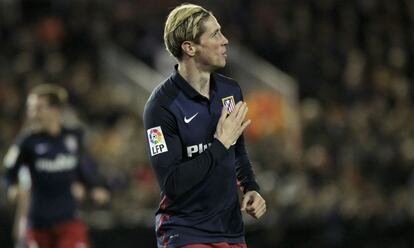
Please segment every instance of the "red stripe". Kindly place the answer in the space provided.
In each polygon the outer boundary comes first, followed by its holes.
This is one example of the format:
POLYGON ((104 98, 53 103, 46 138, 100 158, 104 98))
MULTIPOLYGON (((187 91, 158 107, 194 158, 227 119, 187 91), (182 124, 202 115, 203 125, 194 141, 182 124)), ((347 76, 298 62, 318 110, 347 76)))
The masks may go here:
POLYGON ((167 202, 167 198, 164 194, 164 196, 161 201, 160 204, 160 209, 162 209, 162 210, 166 208, 167 202))
POLYGON ((166 248, 167 248, 167 240, 165 236, 167 235, 164 235, 164 242, 163 247, 166 248))
POLYGON ((163 223, 169 216, 167 214, 163 214, 160 218, 157 228, 157 232, 158 232, 160 228, 163 223))
MULTIPOLYGON (((160 231, 160 229, 165 220, 169 217, 167 214, 162 214, 159 220, 159 222, 157 228, 156 227, 157 232, 163 233, 160 231)), ((159 209, 160 208, 162 210, 166 208, 167 202, 167 198, 165 194, 160 203, 159 209)), ((166 248, 167 246, 167 239, 165 234, 164 233, 162 238, 163 240, 163 247, 166 248)))
MULTIPOLYGON (((166 214, 162 214, 159 220, 159 222, 156 229, 156 232, 162 233, 164 232, 160 230, 160 229, 163 223, 169 216, 166 214)), ((167 247, 166 245, 167 241, 166 236, 165 234, 162 234, 163 243, 163 247, 165 248, 167 247)))

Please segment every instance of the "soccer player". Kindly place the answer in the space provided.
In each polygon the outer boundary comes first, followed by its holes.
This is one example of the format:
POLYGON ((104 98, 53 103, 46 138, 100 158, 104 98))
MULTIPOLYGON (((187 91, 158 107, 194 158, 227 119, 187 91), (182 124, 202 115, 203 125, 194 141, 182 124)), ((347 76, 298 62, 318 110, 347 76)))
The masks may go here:
POLYGON ((28 248, 84 248, 89 247, 85 225, 76 216, 76 202, 72 193, 72 188, 78 180, 84 183, 87 188, 91 190, 91 197, 100 204, 105 203, 110 198, 107 190, 102 187, 97 176, 87 163, 88 159, 84 153, 81 130, 76 128, 67 128, 61 122, 61 111, 67 99, 67 93, 64 89, 56 85, 43 84, 35 87, 30 93, 27 100, 27 113, 28 129, 19 136, 6 155, 4 161, 6 169, 6 180, 8 187, 8 195, 11 200, 15 200, 23 195, 18 186, 18 173, 21 168, 28 168, 31 180, 29 208, 27 215, 28 225, 26 236, 28 248))
POLYGON ((244 236, 244 228, 241 211, 245 211, 255 218, 260 218, 266 211, 265 201, 260 195, 250 161, 246 151, 242 133, 251 121, 245 119, 248 110, 239 85, 234 80, 214 72, 216 69, 224 67, 226 63, 226 48, 228 44, 227 38, 222 34, 220 26, 213 14, 200 6, 185 3, 171 11, 165 23, 164 40, 167 49, 178 61, 174 73, 155 89, 146 104, 144 112, 144 124, 147 134, 150 161, 156 174, 161 190, 161 201, 156 216, 156 231, 158 247, 182 247, 191 248, 214 247, 246 247, 244 236), (238 182, 244 193, 241 205, 238 197, 239 189, 238 182))

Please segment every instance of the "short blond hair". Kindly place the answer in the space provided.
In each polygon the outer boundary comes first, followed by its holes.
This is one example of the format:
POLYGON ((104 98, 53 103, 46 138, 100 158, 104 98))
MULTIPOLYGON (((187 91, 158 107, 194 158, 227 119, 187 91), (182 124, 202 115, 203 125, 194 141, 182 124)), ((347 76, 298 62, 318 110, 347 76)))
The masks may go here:
POLYGON ((191 41, 199 44, 199 37, 203 34, 205 30, 203 25, 205 20, 210 16, 212 16, 212 12, 209 11, 198 5, 192 4, 184 4, 177 7, 171 11, 165 23, 164 32, 164 40, 165 46, 168 52, 176 58, 181 59, 182 55, 182 51, 181 46, 184 41, 191 41))
POLYGON ((50 106, 61 107, 67 103, 68 95, 66 89, 58 85, 54 84, 41 84, 34 87, 30 90, 29 95, 45 96, 48 98, 48 102, 50 106))

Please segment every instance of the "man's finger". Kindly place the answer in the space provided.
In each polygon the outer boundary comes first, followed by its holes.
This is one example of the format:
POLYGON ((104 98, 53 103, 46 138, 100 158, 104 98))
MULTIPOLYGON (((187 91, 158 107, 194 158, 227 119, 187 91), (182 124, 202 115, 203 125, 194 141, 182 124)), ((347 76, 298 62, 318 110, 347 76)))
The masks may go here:
POLYGON ((218 121, 218 123, 216 129, 216 130, 220 130, 221 132, 222 125, 227 116, 228 112, 227 108, 223 106, 220 117, 218 121))
POLYGON ((241 211, 245 211, 250 199, 250 197, 244 197, 242 201, 241 211))
POLYGON ((240 128, 241 133, 250 125, 251 121, 250 119, 246 121, 245 121, 240 128))
POLYGON ((259 204, 255 198, 253 197, 255 196, 251 196, 251 201, 249 202, 248 203, 246 207, 246 210, 250 212, 256 212, 258 208, 259 204))
POLYGON ((255 214, 258 215, 260 213, 264 212, 266 208, 265 204, 264 204, 262 205, 261 205, 256 209, 255 214))
POLYGON ((250 205, 252 207, 250 208, 257 209, 258 209, 260 205, 262 202, 260 198, 256 196, 257 197, 253 197, 253 200, 250 205))
POLYGON ((247 112, 247 104, 244 102, 243 102, 238 111, 237 113, 236 111, 236 115, 235 117, 238 121, 242 122, 244 119, 247 112))
POLYGON ((230 114, 229 117, 233 118, 233 119, 237 117, 238 112, 239 112, 241 107, 243 106, 243 102, 241 101, 239 101, 235 106, 233 110, 230 114))
POLYGON ((263 208, 258 212, 257 217, 259 218, 265 214, 266 210, 266 206, 263 207, 265 208, 263 208))
POLYGON ((259 218, 265 213, 266 209, 265 205, 261 206, 257 209, 253 211, 249 211, 248 213, 253 217, 257 219, 259 218))
POLYGON ((221 115, 219 121, 219 123, 221 119, 222 121, 227 117, 228 111, 227 107, 223 106, 222 108, 221 115))

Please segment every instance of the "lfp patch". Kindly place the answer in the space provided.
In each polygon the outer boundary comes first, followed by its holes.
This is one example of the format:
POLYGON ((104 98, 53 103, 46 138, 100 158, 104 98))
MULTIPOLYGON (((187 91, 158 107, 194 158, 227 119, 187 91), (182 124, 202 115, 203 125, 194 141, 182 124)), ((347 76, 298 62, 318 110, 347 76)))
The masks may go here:
POLYGON ((229 113, 231 113, 233 110, 235 106, 235 104, 234 97, 232 96, 227 96, 229 97, 222 98, 222 102, 224 107, 227 107, 229 113))
POLYGON ((150 147, 151 155, 152 156, 162 153, 167 152, 168 150, 164 137, 162 130, 160 126, 156 126, 158 127, 151 128, 147 130, 147 133, 150 147))

